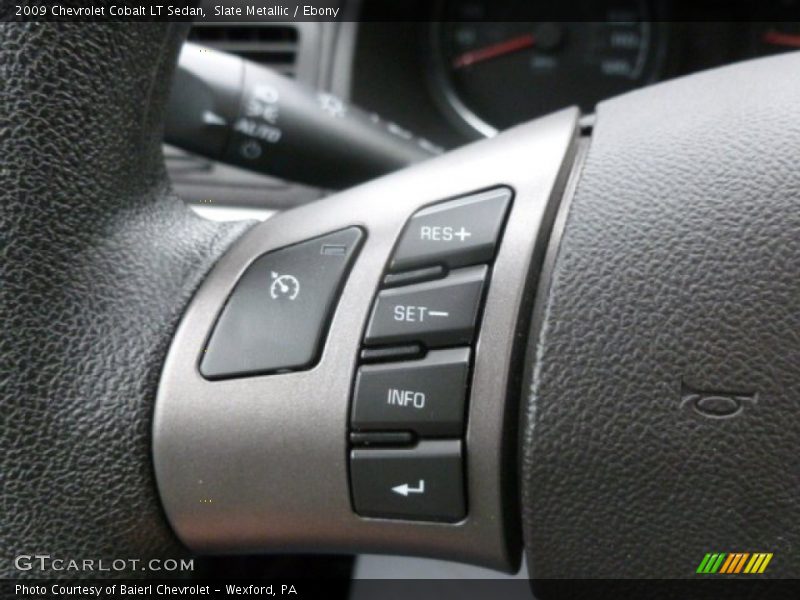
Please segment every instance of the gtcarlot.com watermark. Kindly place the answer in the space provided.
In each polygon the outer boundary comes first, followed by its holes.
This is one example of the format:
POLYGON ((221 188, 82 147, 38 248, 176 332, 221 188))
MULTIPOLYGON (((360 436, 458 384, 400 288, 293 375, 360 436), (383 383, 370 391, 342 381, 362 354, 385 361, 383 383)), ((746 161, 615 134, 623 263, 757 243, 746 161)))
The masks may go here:
POLYGON ((20 571, 30 571, 44 573, 60 573, 125 572, 136 571, 166 573, 194 571, 194 559, 155 558, 151 559, 127 558, 105 559, 82 559, 55 557, 48 554, 22 554, 15 557, 13 566, 20 571))

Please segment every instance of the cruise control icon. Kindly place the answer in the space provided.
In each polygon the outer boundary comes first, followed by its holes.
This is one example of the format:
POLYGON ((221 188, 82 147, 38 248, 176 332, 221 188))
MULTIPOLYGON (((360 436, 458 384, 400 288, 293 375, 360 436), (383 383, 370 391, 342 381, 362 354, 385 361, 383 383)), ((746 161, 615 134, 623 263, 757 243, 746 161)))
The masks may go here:
POLYGON ((298 279, 292 275, 286 274, 280 275, 276 272, 272 270, 271 274, 272 282, 270 286, 270 295, 272 299, 287 298, 292 301, 296 299, 300 291, 300 283, 298 279))

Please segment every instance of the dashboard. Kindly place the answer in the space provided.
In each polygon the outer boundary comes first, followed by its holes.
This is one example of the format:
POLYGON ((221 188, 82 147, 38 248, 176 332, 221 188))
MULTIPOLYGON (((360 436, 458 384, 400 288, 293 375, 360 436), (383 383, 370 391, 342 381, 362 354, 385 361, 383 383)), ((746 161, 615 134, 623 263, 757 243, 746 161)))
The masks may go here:
MULTIPOLYGON (((429 22, 405 23, 360 22, 352 78, 352 99, 450 147, 466 140, 492 135, 498 131, 573 104, 588 113, 602 100, 651 83, 750 58, 800 49, 800 2, 794 0, 775 2, 775 22, 751 22, 719 2, 716 8, 681 12, 682 21, 673 20, 673 2, 641 0, 611 0, 575 2, 572 21, 549 21, 558 5, 552 1, 528 2, 520 0, 445 0, 432 4, 429 22)), ((369 1, 362 8, 367 17, 376 0, 369 1)), ((398 21, 404 12, 398 4, 398 21)))
MULTIPOLYGON (((577 105, 588 115, 601 100, 656 82, 747 59, 800 49, 800 0, 751 0, 751 10, 775 19, 756 23, 744 8, 735 13, 728 2, 681 3, 670 0, 578 0, 570 5, 570 20, 551 20, 562 5, 552 0, 340 0, 345 17, 338 22, 198 23, 190 33, 190 40, 261 63, 320 90, 331 92, 445 148, 453 148, 568 106, 577 105)), ((330 192, 234 168, 168 147, 167 164, 178 192, 194 205, 206 211, 209 206, 280 210, 315 200, 330 192)))

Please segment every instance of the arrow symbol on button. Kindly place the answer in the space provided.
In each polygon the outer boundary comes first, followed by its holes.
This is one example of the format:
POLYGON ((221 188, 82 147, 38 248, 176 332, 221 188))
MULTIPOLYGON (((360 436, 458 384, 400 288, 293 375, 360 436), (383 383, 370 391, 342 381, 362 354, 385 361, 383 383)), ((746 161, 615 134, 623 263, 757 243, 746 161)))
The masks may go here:
POLYGON ((410 494, 423 494, 425 491, 425 480, 419 480, 417 487, 412 487, 406 483, 393 487, 392 491, 402 496, 406 497, 410 494))

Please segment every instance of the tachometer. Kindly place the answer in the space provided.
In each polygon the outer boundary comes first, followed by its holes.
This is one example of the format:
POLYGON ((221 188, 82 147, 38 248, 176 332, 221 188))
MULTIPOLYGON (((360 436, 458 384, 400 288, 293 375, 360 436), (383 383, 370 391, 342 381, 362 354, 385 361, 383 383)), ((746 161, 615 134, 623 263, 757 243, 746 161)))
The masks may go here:
MULTIPOLYGON (((753 40, 752 38, 753 52, 756 55, 766 55, 789 51, 795 51, 800 50, 800 22, 787 22, 760 23, 753 26, 753 40)), ((795 7, 795 17, 800 16, 800 7, 795 7)))
POLYGON ((537 16, 555 12, 546 2, 528 2, 524 0, 449 0, 444 3, 441 22, 435 25, 433 34, 436 54, 435 76, 438 92, 452 115, 481 133, 485 134, 572 104, 591 110, 598 101, 642 85, 656 77, 663 38, 660 25, 649 22, 648 5, 644 0, 608 0, 602 3, 584 1, 579 14, 582 20, 563 22, 537 20, 537 16))

